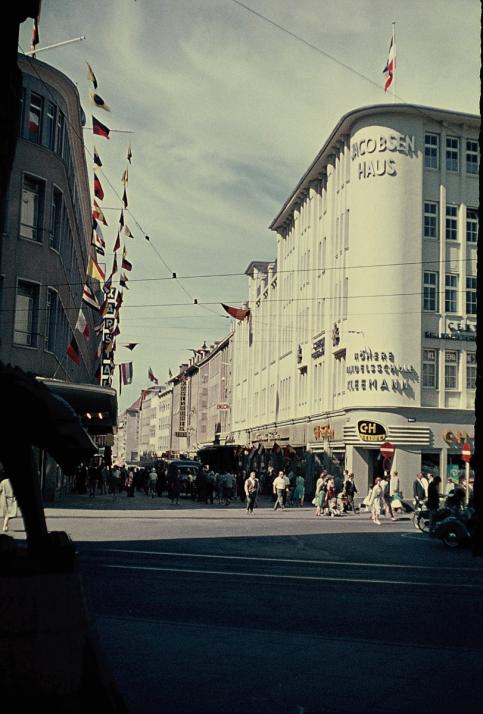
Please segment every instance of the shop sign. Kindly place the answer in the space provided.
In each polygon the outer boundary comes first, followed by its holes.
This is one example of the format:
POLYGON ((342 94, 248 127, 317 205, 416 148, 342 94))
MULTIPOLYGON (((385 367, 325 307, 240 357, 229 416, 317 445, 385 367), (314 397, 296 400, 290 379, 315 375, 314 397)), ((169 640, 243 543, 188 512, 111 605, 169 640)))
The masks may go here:
POLYGON ((397 174, 397 164, 395 159, 389 157, 386 152, 397 153, 405 155, 409 157, 415 156, 415 137, 409 135, 393 134, 381 135, 375 137, 363 138, 352 143, 351 148, 351 162, 357 161, 357 172, 359 180, 383 175, 392 176, 397 174))
POLYGON ((365 349, 353 354, 352 363, 348 363, 346 367, 347 381, 347 390, 351 392, 366 391, 382 392, 391 391, 408 398, 414 395, 414 390, 410 382, 418 382, 418 374, 412 364, 399 364, 393 352, 389 351, 377 351, 370 349, 365 349))
POLYGON ((358 422, 358 435, 361 440, 367 442, 373 442, 384 441, 386 437, 386 431, 384 426, 374 421, 363 420, 358 422))
POLYGON ((335 430, 328 425, 317 425, 313 427, 313 432, 315 440, 318 440, 326 438, 329 439, 334 439, 335 435, 335 430))
POLYGON ((178 430, 180 431, 175 431, 175 437, 180 438, 186 438, 188 435, 187 431, 186 431, 178 430))
POLYGON ((466 432, 458 430, 454 432, 450 430, 445 430, 442 435, 443 440, 451 447, 457 447, 464 444, 466 442, 471 442, 474 440, 474 436, 471 436, 466 432))

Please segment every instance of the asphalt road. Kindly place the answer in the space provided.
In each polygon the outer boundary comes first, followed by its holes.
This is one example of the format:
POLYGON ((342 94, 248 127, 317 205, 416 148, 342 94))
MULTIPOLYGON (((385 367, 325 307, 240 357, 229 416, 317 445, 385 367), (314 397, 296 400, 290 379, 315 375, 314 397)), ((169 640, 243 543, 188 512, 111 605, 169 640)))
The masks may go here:
POLYGON ((467 551, 451 551, 415 530, 408 519, 374 526, 365 515, 315 519, 312 507, 273 512, 268 501, 262 502, 253 517, 247 516, 242 506, 207 506, 185 502, 176 507, 164 499, 149 499, 138 493, 134 499, 74 497, 46 509, 50 530, 67 530, 79 547, 85 592, 103 649, 131 713, 174 712, 313 714, 320 712, 457 712, 463 714, 482 711, 483 636, 483 562, 467 551))

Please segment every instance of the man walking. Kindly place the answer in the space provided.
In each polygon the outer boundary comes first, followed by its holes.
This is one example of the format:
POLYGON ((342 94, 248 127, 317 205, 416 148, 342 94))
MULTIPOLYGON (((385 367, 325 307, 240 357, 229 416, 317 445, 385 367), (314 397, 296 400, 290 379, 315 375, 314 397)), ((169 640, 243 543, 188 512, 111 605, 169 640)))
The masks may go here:
POLYGON ((244 489, 246 497, 247 505, 246 509, 248 514, 254 515, 254 509, 255 503, 259 488, 259 480, 257 479, 255 471, 252 471, 249 476, 246 480, 244 484, 244 489))
POLYGON ((413 483, 413 493, 414 503, 416 508, 423 504, 426 496, 424 487, 422 482, 423 472, 418 472, 413 483))
POLYGON ((286 491, 287 485, 287 480, 282 470, 280 470, 277 476, 273 482, 273 492, 276 496, 276 500, 273 509, 275 512, 279 507, 284 510, 284 495, 286 491))

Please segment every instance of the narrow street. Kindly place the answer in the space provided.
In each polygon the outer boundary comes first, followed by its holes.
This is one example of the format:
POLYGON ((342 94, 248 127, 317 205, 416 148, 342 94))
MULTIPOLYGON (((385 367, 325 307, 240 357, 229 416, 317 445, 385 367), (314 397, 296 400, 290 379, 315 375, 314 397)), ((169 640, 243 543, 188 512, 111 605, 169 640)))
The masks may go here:
POLYGON ((241 504, 205 506, 186 501, 175 507, 165 499, 149 499, 138 493, 134 499, 75 496, 46 510, 50 529, 66 530, 78 545, 86 594, 105 655, 132 712, 277 712, 298 713, 334 712, 481 711, 483 564, 468 551, 450 551, 416 531, 407 517, 395 523, 387 519, 378 529, 362 513, 338 518, 315 518, 312 506, 273 513, 269 500, 262 500, 254 517, 247 516, 241 504))

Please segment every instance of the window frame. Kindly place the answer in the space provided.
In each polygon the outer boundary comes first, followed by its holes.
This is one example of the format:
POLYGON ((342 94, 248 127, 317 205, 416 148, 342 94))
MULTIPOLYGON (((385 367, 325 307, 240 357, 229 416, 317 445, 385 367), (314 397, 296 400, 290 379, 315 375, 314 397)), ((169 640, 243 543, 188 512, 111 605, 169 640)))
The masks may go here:
POLYGON ((458 204, 446 204, 445 221, 445 239, 448 241, 454 242, 458 240, 458 204), (450 211, 454 211, 454 215, 448 212, 450 211), (452 238, 453 232, 455 237, 452 238))
POLYGON ((445 390, 454 391, 459 391, 459 370, 460 358, 459 351, 455 350, 446 350, 444 358, 444 368, 445 390), (454 361, 448 359, 450 355, 454 355, 455 357, 454 361))
POLYGON ((447 135, 445 143, 445 163, 446 171, 453 173, 458 173, 460 169, 460 141, 459 137, 447 135), (452 162, 456 162, 456 168, 452 168, 452 162), (450 142, 455 142, 455 146, 450 146, 450 142), (455 154, 456 158, 452 157, 451 154, 455 154))
POLYGON ((63 233, 64 207, 64 200, 63 193, 55 184, 52 188, 51 203, 51 209, 49 235, 49 247, 59 253, 61 252, 61 244, 63 233), (56 196, 59 201, 58 207, 56 204, 56 196))
POLYGON ((438 294, 438 287, 439 273, 436 271, 423 271, 423 312, 438 312, 439 305, 438 294), (434 307, 428 307, 430 299, 434 303, 434 307), (434 279, 434 284, 426 278, 430 276, 434 279))
POLYGON ((465 232, 466 236, 466 242, 473 245, 477 244, 478 240, 479 226, 479 208, 467 207, 466 212, 466 228, 465 232), (470 217, 470 213, 475 214, 470 217))
POLYGON ((423 348, 422 373, 422 389, 438 389, 438 374, 439 350, 434 348, 423 348), (426 369, 424 367, 433 367, 432 373, 426 369), (429 355, 430 352, 434 353, 434 357, 432 360, 429 355), (429 377, 432 383, 427 383, 429 377))
POLYGON ((459 276, 455 273, 446 273, 445 276, 445 312, 454 314, 458 312, 458 282, 459 276), (454 284, 447 284, 452 282, 454 284))
POLYGON ((439 203, 436 201, 424 201, 423 208, 423 237, 432 240, 439 240, 439 203), (434 221, 434 235, 430 235, 426 228, 432 228, 432 224, 434 221), (434 213, 429 209, 434 207, 434 213))
POLYGON ((466 313, 468 315, 477 315, 477 276, 467 275, 466 278, 465 303, 466 313), (473 281, 471 285, 469 285, 469 281, 473 281))
POLYGON ((440 135, 436 133, 430 132, 425 132, 424 141, 424 168, 431 170, 439 170, 440 166, 440 135), (436 139, 436 144, 427 141, 429 137, 436 139), (427 164, 432 163, 433 156, 436 160, 436 166, 429 165, 427 164))
POLYGON ((476 387, 477 369, 476 352, 467 352, 466 357, 466 389, 474 390, 476 387))
POLYGON ((36 144, 42 144, 43 114, 44 116, 44 96, 32 91, 30 93, 29 101, 26 136, 29 141, 36 144), (38 127, 35 132, 31 131, 31 127, 32 123, 30 118, 32 114, 38 118, 38 127), (34 98, 39 100, 39 105, 34 105, 33 100, 34 98))
POLYGON ((26 347, 32 349, 38 349, 38 333, 39 305, 40 287, 39 283, 21 279, 17 280, 15 299, 15 308, 13 324, 13 345, 17 347, 26 347), (29 312, 27 319, 27 330, 19 329, 18 314, 20 311, 24 311, 25 308, 19 307, 19 296, 32 301, 32 305, 28 307, 29 312), (18 334, 26 335, 25 341, 16 338, 18 334), (22 288, 27 293, 29 290, 30 294, 21 295, 22 288))
POLYGON ((18 234, 19 238, 35 243, 43 243, 43 224, 45 193, 45 180, 28 173, 23 173, 21 189, 18 234), (24 211, 24 194, 30 187, 26 187, 26 182, 30 182, 38 187, 39 191, 35 194, 31 189, 32 194, 37 196, 37 203, 34 209, 33 223, 30 224, 21 219, 25 218, 24 211), (22 228, 30 229, 32 236, 25 235, 22 228))
POLYGON ((470 139, 465 139, 465 162, 466 174, 473 176, 479 176, 480 160, 480 155, 479 144, 478 140, 470 139), (469 149, 468 144, 472 144, 477 148, 473 149, 469 149), (469 170, 469 166, 474 166, 476 170, 472 171, 469 170), (475 158, 475 160, 468 161, 470 156, 475 158))

